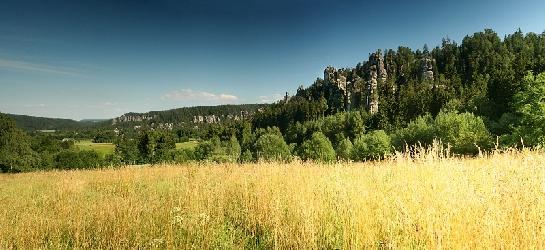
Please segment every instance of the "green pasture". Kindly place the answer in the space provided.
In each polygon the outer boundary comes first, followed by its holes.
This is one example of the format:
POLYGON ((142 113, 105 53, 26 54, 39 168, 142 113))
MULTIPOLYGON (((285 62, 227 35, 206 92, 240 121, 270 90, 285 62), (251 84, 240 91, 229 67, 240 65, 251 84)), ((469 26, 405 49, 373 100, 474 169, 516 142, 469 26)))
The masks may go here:
POLYGON ((195 140, 191 140, 189 141, 180 143, 176 143, 176 149, 193 149, 197 146, 199 142, 195 140))
MULTIPOLYGON (((113 154, 115 149, 115 145, 111 143, 95 143, 90 140, 80 140, 75 143, 75 146, 81 150, 91 150, 95 151, 101 155, 102 156, 108 155, 109 154, 113 154)), ((195 140, 191 140, 191 141, 179 143, 176 143, 176 149, 180 150, 181 149, 193 149, 197 146, 199 142, 195 140)))
POLYGON ((115 145, 111 143, 95 143, 90 140, 83 140, 75 142, 75 146, 77 147, 81 150, 91 150, 95 151, 101 155, 102 156, 104 156, 108 154, 113 154, 115 149, 115 145))

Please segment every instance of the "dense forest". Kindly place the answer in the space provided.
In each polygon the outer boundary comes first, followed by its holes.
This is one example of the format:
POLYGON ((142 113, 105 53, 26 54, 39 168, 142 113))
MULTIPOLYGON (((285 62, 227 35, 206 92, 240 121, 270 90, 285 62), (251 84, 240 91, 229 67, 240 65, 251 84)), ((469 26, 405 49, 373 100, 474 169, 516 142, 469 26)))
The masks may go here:
POLYGON ((470 112, 483 118, 488 126, 495 135, 510 132, 509 121, 517 111, 513 97, 524 89, 524 78, 529 72, 540 73, 545 71, 545 34, 523 34, 520 30, 501 39, 494 31, 488 29, 464 38, 460 45, 450 39, 443 39, 441 45, 430 50, 427 45, 416 51, 403 47, 372 53, 367 61, 358 64, 353 68, 337 69, 330 67, 326 68, 323 79, 318 79, 307 88, 300 87, 295 96, 289 101, 294 103, 280 103, 273 107, 256 122, 258 126, 278 126, 286 129, 289 123, 314 119, 324 114, 331 115, 340 111, 361 110, 373 115, 372 129, 394 130, 403 127, 419 116, 429 113, 434 117, 441 110, 464 112, 470 112))
POLYGON ((205 161, 220 162, 289 161, 296 159, 329 162, 340 160, 364 161, 384 158, 395 151, 411 151, 418 147, 442 144, 453 154, 473 155, 494 148, 515 147, 542 147, 545 139, 545 34, 524 33, 520 30, 501 39, 493 30, 487 29, 464 38, 459 44, 449 39, 443 39, 442 44, 431 49, 426 45, 416 50, 405 47, 377 51, 369 55, 368 59, 351 68, 326 67, 323 78, 317 79, 307 87, 299 87, 293 96, 289 96, 271 105, 233 105, 187 108, 141 114, 130 113, 110 121, 108 125, 90 131, 96 141, 110 141, 116 144, 115 153, 96 163, 91 152, 79 152, 42 133, 31 138, 16 127, 10 118, 2 116, 0 165, 4 171, 21 171, 39 168, 76 168, 97 166, 167 162, 205 161), (195 149, 175 150, 175 143, 191 138, 201 141, 195 149))

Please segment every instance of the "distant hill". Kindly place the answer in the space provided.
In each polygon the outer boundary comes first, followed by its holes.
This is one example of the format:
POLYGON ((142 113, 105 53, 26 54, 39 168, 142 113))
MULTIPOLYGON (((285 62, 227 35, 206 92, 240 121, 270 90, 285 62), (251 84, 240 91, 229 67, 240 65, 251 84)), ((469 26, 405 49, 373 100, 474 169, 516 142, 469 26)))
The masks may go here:
POLYGON ((242 104, 238 105, 201 106, 191 107, 186 107, 162 111, 152 111, 144 113, 127 113, 119 117, 111 119, 86 119, 79 121, 68 119, 37 117, 25 115, 9 114, 5 114, 14 119, 19 127, 27 131, 48 130, 74 130, 94 128, 98 128, 107 129, 117 127, 121 127, 148 126, 160 128, 169 128, 204 124, 219 123, 226 121, 243 120, 248 119, 260 109, 268 106, 270 104, 242 104))
POLYGON ((109 120, 110 125, 117 127, 124 127, 148 125, 153 127, 162 128, 168 128, 185 126, 189 125, 191 126, 203 124, 221 123, 227 121, 245 120, 251 118, 259 110, 271 105, 269 104, 241 104, 237 105, 200 106, 190 107, 186 107, 162 111, 152 111, 144 113, 127 113, 119 117, 109 120))
POLYGON ((77 121, 69 119, 53 118, 37 117, 25 115, 5 114, 15 120, 17 126, 27 131, 44 130, 73 130, 82 128, 84 123, 81 123, 77 121))

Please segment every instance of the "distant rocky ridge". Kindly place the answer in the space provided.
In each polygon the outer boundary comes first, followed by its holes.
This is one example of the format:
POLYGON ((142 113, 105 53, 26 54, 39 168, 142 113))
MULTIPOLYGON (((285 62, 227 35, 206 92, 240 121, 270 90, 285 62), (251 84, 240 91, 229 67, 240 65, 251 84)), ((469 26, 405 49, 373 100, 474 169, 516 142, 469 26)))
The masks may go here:
MULTIPOLYGON (((326 86, 330 86, 334 88, 329 90, 329 98, 339 98, 342 100, 328 100, 329 103, 342 101, 345 110, 349 110, 354 105, 364 107, 369 113, 374 114, 378 112, 379 108, 379 101, 378 88, 383 85, 387 84, 389 73, 403 72, 403 64, 398 69, 390 63, 386 62, 386 58, 382 54, 381 49, 370 54, 368 61, 359 64, 354 68, 343 68, 339 69, 329 66, 325 68, 323 80, 326 86), (331 93, 340 92, 340 97, 331 93)), ((434 81, 434 67, 433 69, 434 60, 428 57, 425 57, 419 62, 422 66, 422 78, 430 82, 434 81)), ((396 85, 391 85, 391 91, 395 93, 396 89, 396 85)))
POLYGON ((240 111, 240 114, 230 114, 224 115, 226 114, 218 115, 197 115, 193 116, 193 122, 194 124, 205 123, 212 124, 221 122, 223 120, 228 120, 239 121, 251 118, 251 116, 255 113, 253 112, 248 111, 242 110, 244 111, 240 111))
POLYGON ((195 107, 187 107, 163 111, 153 111, 145 113, 127 113, 119 117, 112 119, 110 125, 116 127, 127 127, 140 128, 143 124, 153 128, 166 129, 170 130, 176 127, 185 126, 197 126, 205 124, 212 124, 230 121, 240 121, 250 119, 254 114, 269 104, 242 104, 240 105, 199 106, 195 107))
POLYGON ((153 119, 157 116, 145 115, 147 114, 131 113, 126 113, 119 117, 115 118, 112 119, 112 125, 115 125, 119 123, 135 122, 139 122, 148 121, 153 119))

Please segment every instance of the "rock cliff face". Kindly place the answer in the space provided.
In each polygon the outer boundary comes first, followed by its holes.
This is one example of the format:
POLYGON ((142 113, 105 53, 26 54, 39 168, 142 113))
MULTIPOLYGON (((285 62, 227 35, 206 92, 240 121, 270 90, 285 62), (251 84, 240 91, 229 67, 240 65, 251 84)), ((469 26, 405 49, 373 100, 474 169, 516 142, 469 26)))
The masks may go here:
POLYGON ((254 114, 253 112, 245 111, 240 111, 240 113, 238 114, 230 114, 224 115, 226 114, 218 115, 197 115, 193 116, 193 123, 196 124, 210 124, 219 123, 226 120, 239 121, 243 120, 248 119, 254 114))
POLYGON ((384 63, 384 59, 380 50, 376 52, 371 54, 369 58, 369 65, 370 63, 369 72, 369 79, 367 85, 367 100, 366 105, 369 113, 374 114, 378 112, 379 105, 378 94, 378 84, 381 83, 381 84, 386 82, 388 75, 386 71, 384 63))
POLYGON ((117 118, 114 118, 112 121, 112 125, 114 125, 118 123, 133 122, 138 122, 147 121, 151 120, 155 118, 155 116, 140 114, 127 113, 117 118))
POLYGON ((395 52, 390 50, 383 54, 380 49, 369 55, 368 60, 358 64, 355 68, 345 68, 337 69, 331 66, 326 67, 324 71, 323 86, 318 87, 324 91, 323 95, 327 98, 328 104, 332 104, 336 110, 349 110, 353 107, 365 108, 371 114, 375 114, 379 112, 380 106, 379 96, 392 95, 396 93, 400 84, 407 81, 407 77, 413 72, 417 72, 419 79, 411 79, 426 81, 430 86, 445 87, 434 83, 435 60, 427 53, 422 54, 421 57, 410 59, 396 57, 395 52))
POLYGON ((241 104, 239 105, 198 106, 194 107, 184 107, 175 109, 160 111, 152 111, 145 113, 128 113, 116 118, 112 119, 110 125, 121 128, 132 128, 137 129, 141 127, 156 129, 161 129, 172 130, 181 127, 190 127, 199 126, 205 124, 223 123, 223 122, 248 120, 257 112, 268 106, 268 104, 241 104))
POLYGON ((434 60, 429 58, 426 58, 422 59, 422 75, 423 79, 429 81, 433 81, 434 79, 433 64, 434 60))
MULTIPOLYGON (((336 69, 330 66, 324 70, 324 82, 331 88, 329 92, 339 93, 341 100, 344 105, 345 110, 350 110, 351 106, 356 103, 362 105, 372 114, 378 112, 379 105, 378 94, 378 86, 386 82, 388 75, 384 59, 380 50, 371 54, 368 61, 363 64, 359 64, 355 69, 336 69)), ((340 98, 336 95, 330 94, 330 98, 340 98)))

